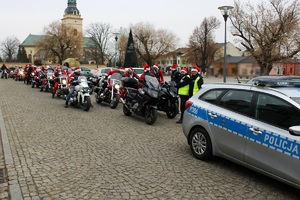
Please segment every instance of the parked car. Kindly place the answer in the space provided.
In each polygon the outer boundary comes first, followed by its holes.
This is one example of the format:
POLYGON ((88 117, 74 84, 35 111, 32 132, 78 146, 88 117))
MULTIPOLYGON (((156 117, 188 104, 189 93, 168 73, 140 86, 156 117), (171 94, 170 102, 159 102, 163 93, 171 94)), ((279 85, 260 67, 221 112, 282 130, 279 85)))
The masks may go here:
POLYGON ((257 78, 254 84, 226 84, 222 83, 204 84, 201 90, 187 101, 182 125, 184 134, 186 137, 192 153, 195 157, 201 160, 206 160, 210 159, 214 156, 218 156, 232 161, 300 189, 300 175, 299 171, 300 165, 300 80, 271 79, 257 78))
MULTIPOLYGON (((84 66, 80 66, 81 70, 81 74, 83 74, 85 76, 89 76, 89 75, 91 71, 92 70, 84 66)), ((74 66, 72 69, 72 74, 74 72, 75 68, 74 66)))
POLYGON ((133 70, 137 73, 139 77, 144 73, 144 69, 142 68, 133 68, 133 70))

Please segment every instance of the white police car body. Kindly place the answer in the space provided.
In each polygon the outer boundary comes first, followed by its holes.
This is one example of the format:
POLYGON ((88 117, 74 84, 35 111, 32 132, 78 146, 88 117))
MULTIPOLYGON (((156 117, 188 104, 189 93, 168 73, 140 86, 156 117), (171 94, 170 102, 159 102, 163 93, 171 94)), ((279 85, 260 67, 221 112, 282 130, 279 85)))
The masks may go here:
POLYGON ((183 131, 191 148, 193 154, 197 159, 206 160, 212 157, 213 155, 222 157, 250 168, 300 189, 300 82, 296 83, 277 82, 273 81, 269 87, 267 82, 259 82, 259 79, 255 85, 239 84, 205 84, 202 89, 187 102, 183 120, 183 131))

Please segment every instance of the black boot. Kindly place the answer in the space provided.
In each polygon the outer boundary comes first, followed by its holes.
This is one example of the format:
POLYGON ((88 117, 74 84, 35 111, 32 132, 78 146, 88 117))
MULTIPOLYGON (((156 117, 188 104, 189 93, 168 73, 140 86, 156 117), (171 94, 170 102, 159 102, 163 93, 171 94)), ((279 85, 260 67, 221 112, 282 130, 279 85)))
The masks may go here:
POLYGON ((181 124, 182 122, 183 116, 183 112, 181 112, 180 118, 177 122, 176 120, 176 123, 181 124))
POLYGON ((66 101, 65 106, 65 108, 68 108, 68 101, 66 101))

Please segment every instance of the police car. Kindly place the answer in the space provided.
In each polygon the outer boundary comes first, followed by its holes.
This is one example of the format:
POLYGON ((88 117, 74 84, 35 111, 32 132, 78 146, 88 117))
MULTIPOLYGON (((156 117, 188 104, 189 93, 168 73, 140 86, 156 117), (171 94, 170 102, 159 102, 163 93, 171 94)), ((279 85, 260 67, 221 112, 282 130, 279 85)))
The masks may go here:
POLYGON ((182 125, 184 133, 193 155, 200 160, 206 160, 210 159, 214 156, 222 157, 281 181, 300 189, 300 85, 300 81, 293 79, 289 80, 265 79, 261 79, 257 78, 252 84, 232 84, 216 83, 203 85, 201 90, 187 101, 182 125))

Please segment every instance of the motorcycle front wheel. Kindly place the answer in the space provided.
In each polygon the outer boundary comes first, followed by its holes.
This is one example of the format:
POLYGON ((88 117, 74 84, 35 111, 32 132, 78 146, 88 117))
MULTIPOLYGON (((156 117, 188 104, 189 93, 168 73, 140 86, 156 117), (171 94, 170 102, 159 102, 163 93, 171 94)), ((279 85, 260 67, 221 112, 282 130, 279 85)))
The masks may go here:
POLYGON ((120 96, 119 95, 115 95, 111 101, 110 102, 110 107, 113 109, 117 107, 120 99, 120 96))
POLYGON ((85 96, 85 99, 83 103, 83 107, 84 111, 89 111, 89 110, 91 106, 91 99, 88 95, 86 98, 85 96))
POLYGON ((124 103, 123 106, 123 111, 124 115, 129 116, 133 115, 132 114, 132 113, 127 107, 124 103))
POLYGON ((157 118, 157 110, 154 108, 148 108, 145 112, 145 120, 148 125, 150 125, 154 124, 157 118))
POLYGON ((169 119, 173 119, 175 116, 176 118, 176 116, 178 112, 178 104, 174 103, 171 103, 170 106, 166 112, 166 114, 169 119))

